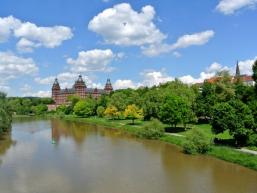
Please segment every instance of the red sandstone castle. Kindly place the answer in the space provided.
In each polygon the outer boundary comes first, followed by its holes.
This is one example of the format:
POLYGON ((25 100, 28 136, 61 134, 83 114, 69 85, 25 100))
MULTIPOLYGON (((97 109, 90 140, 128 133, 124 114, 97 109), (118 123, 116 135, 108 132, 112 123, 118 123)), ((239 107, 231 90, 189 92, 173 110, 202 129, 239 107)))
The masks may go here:
POLYGON ((61 89, 58 81, 57 78, 55 80, 52 87, 52 99, 53 99, 55 103, 55 107, 56 105, 67 104, 68 102, 68 96, 75 95, 80 96, 78 97, 84 98, 88 96, 91 96, 96 99, 100 97, 103 94, 110 94, 113 90, 112 84, 108 78, 104 89, 91 88, 87 88, 87 87, 81 75, 79 75, 79 76, 73 87, 68 89, 69 88, 61 89))

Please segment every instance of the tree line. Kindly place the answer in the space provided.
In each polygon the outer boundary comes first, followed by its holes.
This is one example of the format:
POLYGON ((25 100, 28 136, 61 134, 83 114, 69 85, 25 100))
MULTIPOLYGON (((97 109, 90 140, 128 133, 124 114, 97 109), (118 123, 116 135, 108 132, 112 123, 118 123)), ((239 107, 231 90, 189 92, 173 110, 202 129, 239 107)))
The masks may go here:
MULTIPOLYGON (((92 116, 105 117, 111 119, 129 119, 133 120, 141 118, 144 120, 156 119, 175 128, 179 125, 187 128, 188 124, 192 124, 204 122, 212 124, 213 133, 218 134, 228 130, 230 134, 234 139, 236 145, 244 145, 248 144, 257 146, 257 138, 257 86, 251 86, 244 84, 239 76, 235 81, 231 81, 231 77, 227 71, 217 73, 218 78, 213 84, 206 81, 201 85, 187 85, 176 79, 176 80, 150 88, 146 87, 139 88, 135 90, 131 89, 116 90, 109 95, 103 95, 97 101, 91 97, 82 100, 76 96, 69 97, 69 105, 63 105, 58 108, 56 113, 65 115, 73 114, 82 117, 88 117, 92 116)), ((256 83, 257 77, 257 62, 254 63, 253 70, 253 78, 256 83)))
MULTIPOLYGON (((92 96, 82 99, 77 96, 70 96, 68 105, 61 105, 55 111, 49 113, 57 114, 61 116, 66 115, 75 115, 81 117, 90 117, 92 116, 105 117, 109 119, 130 119, 133 125, 136 119, 142 119, 146 121, 153 119, 158 120, 165 124, 169 125, 174 128, 179 127, 188 128, 188 124, 195 124, 204 122, 211 124, 213 133, 218 134, 228 130, 235 142, 235 145, 257 145, 257 84, 250 86, 243 83, 239 76, 235 81, 231 81, 231 75, 225 71, 217 72, 218 79, 213 84, 206 81, 201 85, 187 85, 176 79, 176 80, 148 88, 149 87, 143 87, 136 89, 126 89, 113 91, 110 95, 103 95, 96 100, 92 96)), ((42 114, 46 113, 47 109, 46 105, 52 103, 51 99, 29 98, 9 98, 8 103, 12 111, 18 114, 42 114)), ((257 60, 253 66, 253 80, 257 83, 257 60)))

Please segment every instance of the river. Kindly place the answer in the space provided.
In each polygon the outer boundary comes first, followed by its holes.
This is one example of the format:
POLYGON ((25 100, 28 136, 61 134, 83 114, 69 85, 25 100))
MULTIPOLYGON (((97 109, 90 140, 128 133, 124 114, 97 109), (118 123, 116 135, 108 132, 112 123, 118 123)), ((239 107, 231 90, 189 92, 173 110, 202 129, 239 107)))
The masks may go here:
POLYGON ((235 164, 230 163, 207 156, 192 156, 183 154, 180 149, 175 146, 161 142, 146 140, 140 140, 123 134, 117 130, 104 128, 85 124, 59 120, 55 119, 49 120, 22 119, 14 121, 11 136, 4 140, 0 140, 0 193, 257 193, 257 172, 235 164))

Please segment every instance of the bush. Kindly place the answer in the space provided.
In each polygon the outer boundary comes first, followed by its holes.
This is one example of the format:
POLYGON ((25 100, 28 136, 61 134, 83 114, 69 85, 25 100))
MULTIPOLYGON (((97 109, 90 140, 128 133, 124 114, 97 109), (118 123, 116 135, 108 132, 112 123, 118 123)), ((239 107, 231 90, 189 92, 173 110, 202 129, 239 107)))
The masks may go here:
POLYGON ((97 109, 97 116, 100 117, 104 117, 105 108, 102 106, 98 106, 97 109))
POLYGON ((157 139, 163 136, 165 131, 164 128, 163 124, 158 120, 156 119, 154 119, 144 125, 142 128, 138 130, 137 135, 139 137, 149 139, 157 139))
POLYGON ((253 133, 255 134, 250 135, 248 141, 247 140, 247 145, 252 146, 257 146, 257 133, 253 133))
POLYGON ((187 134, 186 141, 183 145, 184 152, 189 154, 193 154, 198 153, 203 154, 208 152, 210 148, 211 144, 210 140, 208 138, 203 131, 202 131, 198 129, 192 129, 192 130, 188 135, 187 134))
POLYGON ((82 100, 81 100, 76 103, 76 105, 75 105, 73 110, 75 115, 82 117, 89 117, 95 115, 96 102, 95 99, 87 98, 82 100))

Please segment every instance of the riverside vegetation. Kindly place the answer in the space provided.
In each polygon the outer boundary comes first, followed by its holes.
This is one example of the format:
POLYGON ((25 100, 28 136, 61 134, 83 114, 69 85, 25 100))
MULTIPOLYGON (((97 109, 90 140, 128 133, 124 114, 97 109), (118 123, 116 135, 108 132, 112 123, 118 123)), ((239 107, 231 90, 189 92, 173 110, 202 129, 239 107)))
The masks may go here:
POLYGON ((5 94, 0 92, 0 137, 4 134, 8 132, 11 128, 12 116, 10 107, 7 102, 6 96, 5 94))
MULTIPOLYGON (((90 96, 83 100, 76 96, 69 97, 69 105, 62 105, 58 107, 56 111, 47 112, 46 104, 51 103, 51 99, 37 99, 35 104, 35 99, 31 98, 9 98, 8 103, 14 113, 23 115, 28 114, 57 116, 69 120, 73 120, 104 125, 108 127, 116 128, 142 138, 153 139, 157 139, 183 147, 184 153, 197 154, 195 153, 207 154, 257 170, 257 160, 256 156, 239 152, 236 148, 241 147, 246 147, 250 149, 256 149, 257 145, 257 84, 250 86, 243 84, 239 78, 234 82, 231 81, 231 77, 228 72, 222 71, 217 74, 219 77, 215 83, 204 82, 201 88, 197 85, 188 86, 177 80, 149 88, 145 87, 134 90, 130 89, 117 90, 108 95, 103 95, 97 101, 90 96), (26 111, 19 106, 23 106, 24 100, 26 100, 26 111)), ((257 83, 257 60, 253 66, 253 78, 257 83)))

